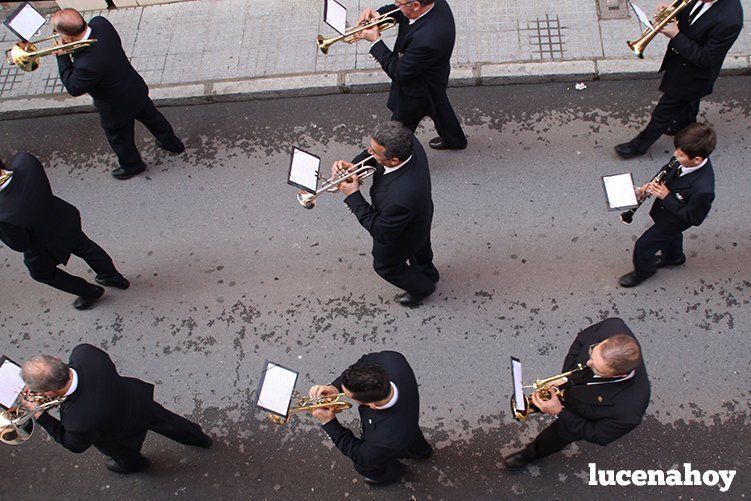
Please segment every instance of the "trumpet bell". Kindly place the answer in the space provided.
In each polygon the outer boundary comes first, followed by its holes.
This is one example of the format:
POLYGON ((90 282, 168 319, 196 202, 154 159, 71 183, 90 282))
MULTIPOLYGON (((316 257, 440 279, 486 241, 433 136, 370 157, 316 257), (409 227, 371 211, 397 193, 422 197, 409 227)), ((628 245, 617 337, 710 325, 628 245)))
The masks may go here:
POLYGON ((15 425, 11 414, 11 410, 0 412, 0 442, 13 446, 19 445, 30 439, 34 429, 34 420, 28 420, 20 426, 15 425))
POLYGON ((322 35, 319 34, 316 41, 319 48, 324 55, 327 55, 330 47, 332 43, 336 40, 332 38, 327 39, 322 35))
POLYGON ((39 67, 41 56, 35 56, 30 54, 39 51, 33 43, 20 41, 16 43, 12 48, 6 51, 6 57, 8 62, 13 64, 23 71, 31 72, 36 70, 39 67))
POLYGON ((307 209, 313 209, 316 204, 316 196, 312 194, 302 190, 297 193, 297 199, 301 206, 307 209))

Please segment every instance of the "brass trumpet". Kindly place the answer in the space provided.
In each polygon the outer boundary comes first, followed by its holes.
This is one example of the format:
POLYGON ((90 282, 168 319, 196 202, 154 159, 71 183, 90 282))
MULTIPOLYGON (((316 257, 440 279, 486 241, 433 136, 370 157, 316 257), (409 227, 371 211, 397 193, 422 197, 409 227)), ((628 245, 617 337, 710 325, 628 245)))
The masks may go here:
POLYGON ((375 173, 376 168, 365 164, 374 158, 373 155, 352 166, 349 171, 339 176, 333 176, 327 179, 322 177, 323 185, 316 190, 315 194, 300 189, 297 194, 297 199, 300 204, 307 209, 311 209, 315 207, 317 197, 324 192, 334 192, 338 191, 338 185, 347 179, 353 176, 358 176, 360 180, 365 179, 375 173))
POLYGON ((631 51, 640 58, 643 58, 643 52, 647 46, 654 38, 667 24, 671 23, 680 12, 690 4, 692 0, 674 0, 670 5, 658 11, 655 15, 652 21, 654 29, 647 27, 638 39, 626 42, 631 51))
POLYGON ((335 43, 341 41, 350 44, 358 42, 357 34, 370 28, 377 27, 382 32, 395 26, 397 22, 395 18, 390 16, 400 10, 400 7, 393 10, 376 17, 369 21, 364 21, 358 24, 357 26, 345 31, 345 34, 330 38, 325 38, 319 34, 317 38, 317 44, 323 54, 327 54, 330 46, 335 43))
POLYGON ((65 44, 56 44, 50 47, 42 49, 38 49, 37 44, 51 40, 57 41, 62 35, 55 34, 51 36, 33 41, 19 41, 12 47, 6 51, 6 58, 8 63, 16 65, 19 69, 29 72, 36 70, 39 66, 41 57, 49 55, 59 51, 63 54, 69 54, 77 50, 90 46, 96 42, 96 39, 81 40, 65 44))
POLYGON ((289 420, 291 414, 303 412, 308 412, 320 408, 332 408, 333 412, 338 413, 344 410, 351 408, 352 404, 344 399, 344 393, 340 393, 336 395, 322 396, 314 398, 308 398, 304 397, 298 392, 294 392, 293 395, 294 406, 291 406, 286 417, 281 417, 274 414, 269 414, 269 419, 272 423, 283 425, 289 420))
POLYGON ((531 401, 531 395, 537 392, 541 399, 545 401, 550 400, 554 392, 562 402, 565 398, 565 389, 560 389, 552 385, 553 382, 559 379, 568 377, 577 372, 584 370, 585 368, 580 362, 575 368, 569 371, 542 379, 537 379, 530 385, 522 386, 525 388, 532 388, 532 392, 529 396, 525 395, 525 409, 523 412, 516 409, 514 398, 512 395, 510 402, 511 406, 511 410, 515 420, 522 422, 531 414, 538 412, 540 411, 531 401))
POLYGON ((65 396, 55 398, 42 395, 37 395, 25 390, 17 397, 16 405, 0 412, 0 441, 8 445, 16 446, 26 442, 32 435, 34 428, 34 423, 33 418, 36 413, 45 411, 60 405, 66 400, 65 396), (34 409, 26 409, 20 404, 24 400, 35 403, 34 409))

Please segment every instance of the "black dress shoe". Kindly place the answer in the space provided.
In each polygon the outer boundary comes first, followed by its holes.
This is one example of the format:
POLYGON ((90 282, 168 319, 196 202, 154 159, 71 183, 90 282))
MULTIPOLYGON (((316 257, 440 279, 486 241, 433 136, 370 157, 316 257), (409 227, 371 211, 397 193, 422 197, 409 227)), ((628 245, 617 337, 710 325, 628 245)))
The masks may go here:
POLYGON ((101 287, 92 285, 90 292, 83 296, 80 296, 74 301, 73 306, 78 310, 86 310, 90 308, 99 299, 104 295, 105 290, 101 287))
POLYGON ((146 469, 150 466, 150 462, 147 458, 143 457, 143 461, 141 465, 136 467, 130 468, 126 468, 119 463, 115 460, 111 458, 106 461, 106 468, 111 471, 118 473, 123 474, 135 473, 146 469))
POLYGON ((636 272, 637 271, 633 271, 623 276, 619 279, 619 284, 623 287, 629 288, 634 287, 638 285, 648 278, 655 274, 653 273, 646 275, 641 275, 636 272))
POLYGON ((413 295, 407 292, 397 297, 397 302, 401 305, 407 307, 413 307, 418 306, 427 295, 413 295))
POLYGON ((131 169, 126 169, 121 167, 112 171, 112 176, 119 180, 125 180, 129 179, 134 176, 139 174, 145 170, 145 166, 135 168, 131 169))
POLYGON ((640 156, 644 154, 644 152, 640 151, 634 147, 631 143, 623 143, 615 146, 615 151, 620 157, 624 159, 628 159, 640 156))
POLYGON ((536 460, 536 458, 533 452, 526 448, 521 450, 507 456, 503 458, 503 462, 504 466, 508 469, 518 469, 522 468, 536 460))
POLYGON ((212 438, 208 435, 204 435, 204 436, 203 440, 195 444, 198 448, 199 447, 207 449, 211 448, 213 442, 212 438))
POLYGON ((437 137, 429 140, 429 146, 434 149, 439 150, 462 150, 466 148, 466 144, 461 147, 451 147, 447 145, 441 137, 437 137))
POLYGON ((128 289, 130 282, 124 277, 120 274, 106 276, 100 275, 95 276, 95 281, 100 284, 105 286, 118 288, 124 290, 128 289))
POLYGON ((679 266, 685 264, 686 260, 685 253, 681 257, 674 261, 669 262, 665 262, 662 257, 663 256, 658 256, 656 260, 656 268, 662 268, 675 266, 679 266))
POLYGON ((156 140, 156 145, 160 148, 164 150, 168 151, 174 154, 182 154, 185 150, 185 146, 179 139, 177 144, 170 147, 166 147, 161 141, 156 140))

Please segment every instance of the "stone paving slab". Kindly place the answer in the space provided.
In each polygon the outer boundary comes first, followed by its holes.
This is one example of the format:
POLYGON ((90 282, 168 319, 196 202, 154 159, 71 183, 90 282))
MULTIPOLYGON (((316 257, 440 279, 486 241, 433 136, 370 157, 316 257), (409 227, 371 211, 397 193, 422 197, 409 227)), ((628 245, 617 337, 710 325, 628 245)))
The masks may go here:
MULTIPOLYGON (((331 37, 336 33, 322 21, 322 1, 270 2, 266 0, 198 0, 186 2, 85 12, 86 19, 102 14, 116 26, 130 60, 149 85, 156 102, 211 102, 219 97, 252 98, 343 92, 365 92, 387 88, 388 80, 368 52, 369 44, 335 44, 326 56, 317 49, 314 40, 318 33, 331 37)), ((660 36, 647 48, 645 60, 636 59, 624 43, 640 34, 640 26, 620 0, 572 0, 533 0, 524 3, 508 0, 452 0, 457 29, 457 42, 453 57, 452 86, 505 84, 520 82, 654 77, 668 40, 660 36), (620 3, 620 11, 602 6, 620 3)), ((87 105, 68 97, 58 77, 55 61, 48 56, 37 71, 27 74, 4 61, 0 67, 0 114, 6 118, 23 111, 30 113, 55 113, 87 105)), ((733 47, 724 67, 728 73, 750 73, 751 37, 748 27, 733 47)), ((369 0, 346 0, 351 22, 361 9, 379 5, 369 0)), ((6 29, 0 29, 0 43, 10 48, 16 37, 6 29)), ((643 0, 638 3, 649 12, 658 0, 643 0)), ((395 29, 384 33, 387 44, 393 44, 395 29)), ((745 26, 751 25, 751 9, 746 9, 745 26)), ((41 35, 48 36, 50 27, 46 24, 41 35)))

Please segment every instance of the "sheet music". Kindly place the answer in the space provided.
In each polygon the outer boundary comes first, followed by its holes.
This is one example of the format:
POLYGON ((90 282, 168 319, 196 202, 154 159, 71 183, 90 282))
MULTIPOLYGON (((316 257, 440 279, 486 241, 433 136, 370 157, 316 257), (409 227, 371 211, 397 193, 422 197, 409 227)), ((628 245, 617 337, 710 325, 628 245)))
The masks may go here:
POLYGON ((257 404, 258 406, 281 415, 286 415, 289 407, 291 398, 298 374, 295 372, 267 361, 267 367, 265 371, 263 383, 259 393, 257 404))
POLYGON ((346 8, 334 0, 325 0, 325 22, 341 34, 346 33, 346 24, 347 12, 346 8))
POLYGON ((522 366, 520 361, 512 358, 512 376, 514 388, 514 396, 515 406, 518 411, 524 411, 526 407, 526 402, 522 385, 522 366))
POLYGON ((320 170, 320 159, 317 157, 295 147, 293 151, 292 161, 289 176, 289 181, 297 185, 303 186, 314 192, 317 187, 319 168, 320 170))
POLYGON ((7 408, 14 404, 19 394, 23 389, 25 385, 21 377, 21 367, 5 358, 0 366, 0 405, 7 408))
POLYGON ((632 2, 628 2, 640 22, 643 26, 648 27, 654 31, 654 27, 649 16, 647 15, 645 11, 632 2))
POLYGON ((34 36, 45 23, 45 18, 37 11, 32 6, 27 4, 21 10, 17 15, 7 21, 9 27, 13 29, 16 33, 27 41, 34 37, 34 36))
POLYGON ((607 202, 610 209, 618 209, 631 208, 638 205, 633 183, 632 177, 630 173, 608 176, 603 176, 603 181, 606 193, 607 202))

